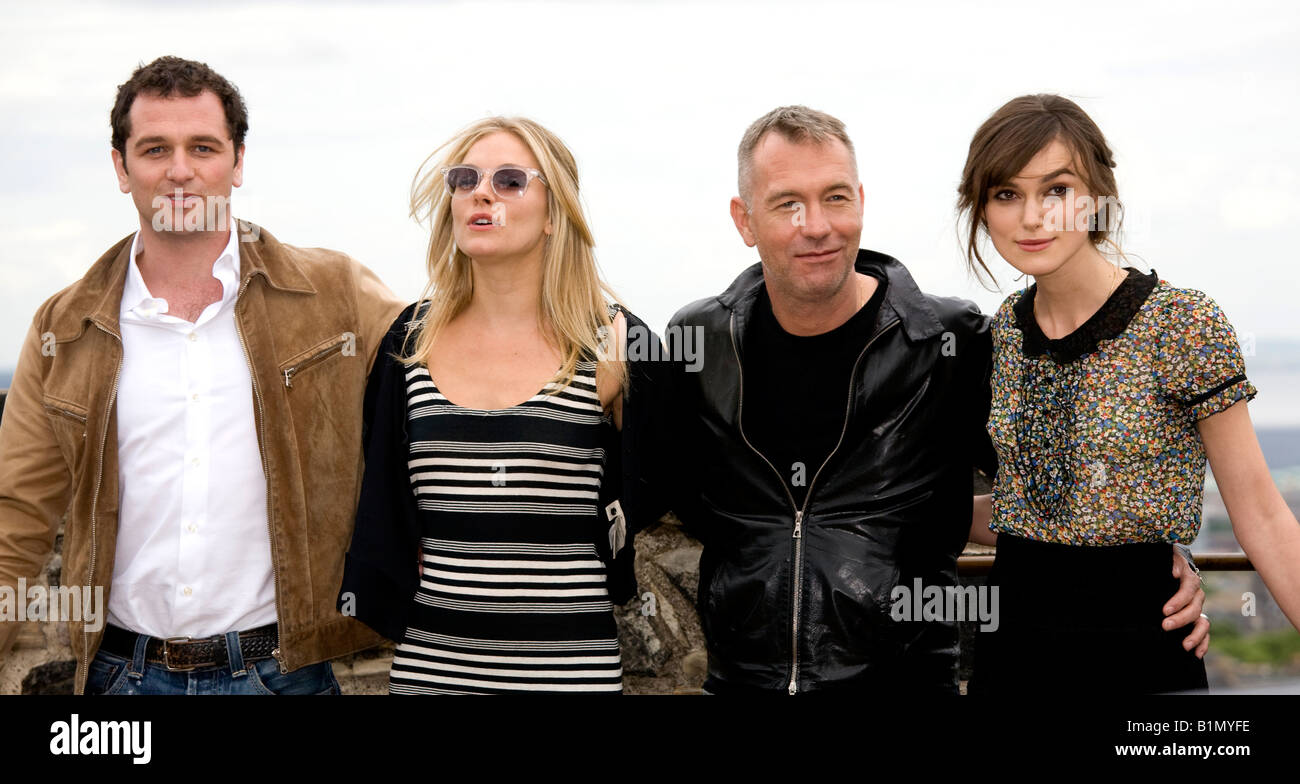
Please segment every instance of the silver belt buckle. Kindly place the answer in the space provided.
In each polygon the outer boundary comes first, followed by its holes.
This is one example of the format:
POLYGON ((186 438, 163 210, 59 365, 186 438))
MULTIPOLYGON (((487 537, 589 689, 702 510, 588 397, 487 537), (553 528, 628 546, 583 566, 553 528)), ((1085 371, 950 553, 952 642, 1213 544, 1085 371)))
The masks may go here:
POLYGON ((170 672, 186 672, 196 669, 196 665, 191 665, 183 667, 175 667, 171 665, 169 656, 170 652, 169 647, 172 642, 191 642, 194 638, 186 637, 171 637, 163 639, 163 662, 166 670, 170 672))

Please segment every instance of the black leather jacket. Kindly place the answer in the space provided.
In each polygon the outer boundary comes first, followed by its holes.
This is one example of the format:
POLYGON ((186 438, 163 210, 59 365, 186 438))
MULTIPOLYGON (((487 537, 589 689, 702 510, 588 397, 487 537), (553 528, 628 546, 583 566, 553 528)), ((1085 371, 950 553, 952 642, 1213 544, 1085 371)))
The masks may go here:
POLYGON ((744 404, 743 338, 763 277, 759 263, 744 271, 723 294, 690 304, 673 317, 666 337, 675 360, 682 358, 683 334, 703 338, 696 373, 675 361, 673 383, 677 425, 671 435, 677 460, 675 509, 689 530, 704 543, 697 602, 709 649, 709 691, 747 690, 819 691, 845 687, 898 692, 957 693, 957 626, 951 621, 895 621, 890 614, 894 586, 955 586, 956 559, 967 538, 971 517, 972 466, 994 473, 996 460, 986 433, 991 343, 988 320, 972 302, 923 294, 900 262, 883 254, 861 250, 855 268, 887 279, 888 287, 872 334, 855 363, 840 442, 821 467, 810 466, 807 501, 797 509, 782 474, 747 441, 741 424, 744 404))

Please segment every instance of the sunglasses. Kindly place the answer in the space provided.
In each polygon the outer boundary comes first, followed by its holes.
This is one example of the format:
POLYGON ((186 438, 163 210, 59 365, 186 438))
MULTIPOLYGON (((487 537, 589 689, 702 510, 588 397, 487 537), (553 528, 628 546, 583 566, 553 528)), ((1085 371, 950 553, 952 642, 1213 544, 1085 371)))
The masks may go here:
POLYGON ((548 185, 541 172, 535 169, 509 165, 500 167, 487 172, 473 165, 463 164, 442 169, 447 190, 452 197, 466 197, 477 189, 482 178, 487 175, 493 191, 498 197, 514 199, 523 197, 532 179, 540 180, 544 185, 548 185))

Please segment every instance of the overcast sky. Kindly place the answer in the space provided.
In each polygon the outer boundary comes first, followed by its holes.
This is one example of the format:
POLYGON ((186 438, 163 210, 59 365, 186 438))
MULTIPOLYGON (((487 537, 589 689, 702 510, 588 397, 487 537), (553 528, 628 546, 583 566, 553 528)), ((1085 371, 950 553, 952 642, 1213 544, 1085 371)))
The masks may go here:
POLYGON ((524 114, 555 130, 576 153, 602 270, 630 307, 658 328, 684 303, 719 291, 756 256, 737 236, 726 207, 735 190, 735 148, 747 123, 776 105, 801 102, 844 119, 858 149, 867 213, 862 245, 899 257, 926 290, 970 297, 988 312, 1019 285, 994 253, 1003 292, 984 292, 965 272, 957 237, 954 190, 973 131, 1011 96, 1054 91, 1080 102, 1105 132, 1117 157, 1120 194, 1127 209, 1126 251, 1173 283, 1210 292, 1238 328, 1262 339, 1299 339, 1296 232, 1300 224, 1300 180, 1295 150, 1300 128, 1300 11, 1294 3, 744 3, 231 3, 191 5, 173 1, 130 3, 5 3, 0 39, 0 227, 6 239, 0 250, 0 368, 12 366, 34 309, 139 224, 130 200, 118 191, 109 156, 108 113, 116 88, 138 64, 168 53, 205 61, 239 86, 251 110, 244 185, 235 192, 234 210, 289 243, 342 249, 368 264, 403 297, 414 299, 422 286, 425 233, 406 216, 410 179, 424 156, 464 125, 487 114, 524 114))

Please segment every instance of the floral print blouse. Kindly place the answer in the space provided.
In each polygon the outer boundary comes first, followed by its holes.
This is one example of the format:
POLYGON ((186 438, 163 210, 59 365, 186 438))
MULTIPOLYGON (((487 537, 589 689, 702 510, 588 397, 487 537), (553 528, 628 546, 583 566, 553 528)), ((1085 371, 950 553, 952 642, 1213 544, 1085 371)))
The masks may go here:
POLYGON ((1257 393, 1247 378, 1236 333, 1216 304, 1200 291, 1175 288, 1152 273, 1143 275, 1132 269, 1095 315, 1073 333, 1057 340, 1047 339, 1032 316, 1036 285, 1008 297, 994 318, 994 360, 989 431, 998 454, 999 468, 993 491, 992 530, 1041 541, 1079 545, 1111 545, 1135 542, 1192 542, 1200 529, 1206 458, 1195 423, 1257 393))

